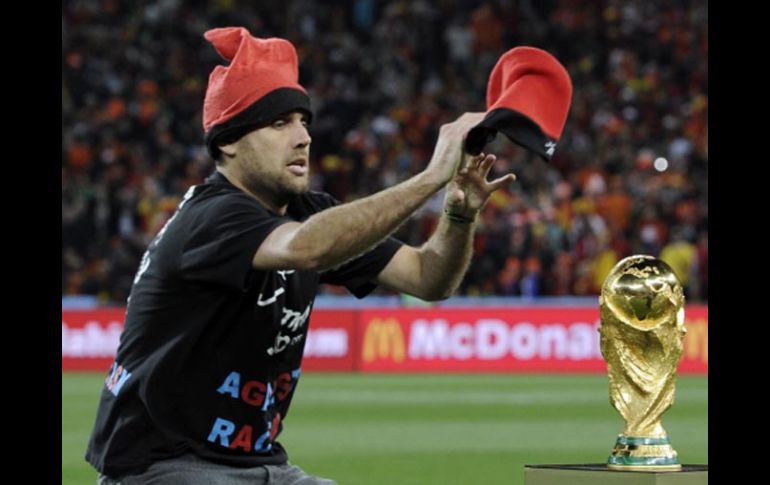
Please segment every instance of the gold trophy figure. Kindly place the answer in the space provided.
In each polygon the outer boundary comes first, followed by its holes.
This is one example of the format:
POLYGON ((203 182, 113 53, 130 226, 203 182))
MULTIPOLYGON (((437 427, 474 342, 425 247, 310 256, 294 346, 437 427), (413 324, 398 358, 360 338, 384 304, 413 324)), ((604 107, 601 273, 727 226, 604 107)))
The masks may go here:
POLYGON ((608 459, 608 467, 615 470, 638 471, 681 471, 681 465, 661 423, 661 416, 674 402, 676 370, 683 351, 683 340, 686 330, 684 326, 684 296, 682 287, 672 269, 664 262, 651 256, 635 255, 626 258, 617 263, 604 282, 599 302, 601 311, 600 348, 608 367, 610 402, 625 420, 625 427, 608 459))

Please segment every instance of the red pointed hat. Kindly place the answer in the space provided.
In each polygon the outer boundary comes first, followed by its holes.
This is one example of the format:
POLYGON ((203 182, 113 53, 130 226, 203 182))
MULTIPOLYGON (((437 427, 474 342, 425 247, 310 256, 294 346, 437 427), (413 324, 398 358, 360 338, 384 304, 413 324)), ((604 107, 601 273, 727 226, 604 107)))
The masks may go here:
POLYGON ((290 111, 300 110, 311 114, 309 98, 306 91, 298 82, 298 61, 295 48, 288 40, 277 38, 262 39, 251 36, 245 28, 239 27, 214 28, 203 35, 224 59, 231 62, 229 66, 216 66, 210 75, 203 108, 203 123, 205 141, 210 154, 215 157, 219 154, 218 142, 236 140, 256 127, 290 111))
POLYGON ((546 160, 550 160, 564 128, 572 97, 572 84, 566 69, 548 52, 532 47, 517 47, 508 51, 500 57, 489 78, 487 90, 487 112, 483 121, 469 132, 466 139, 466 151, 471 154, 479 154, 486 144, 494 139, 498 131, 502 132, 512 141, 538 154, 546 160))

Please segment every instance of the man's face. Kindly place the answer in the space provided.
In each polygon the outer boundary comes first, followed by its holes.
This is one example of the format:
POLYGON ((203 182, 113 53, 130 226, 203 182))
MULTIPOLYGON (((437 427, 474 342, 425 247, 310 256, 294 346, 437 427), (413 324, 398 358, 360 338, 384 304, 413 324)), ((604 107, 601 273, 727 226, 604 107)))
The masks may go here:
POLYGON ((292 112, 278 118, 268 125, 250 132, 235 143, 237 148, 237 155, 233 161, 237 164, 242 183, 256 195, 268 197, 272 201, 282 204, 292 196, 302 194, 309 189, 309 149, 311 138, 307 129, 307 116, 299 112, 292 112))

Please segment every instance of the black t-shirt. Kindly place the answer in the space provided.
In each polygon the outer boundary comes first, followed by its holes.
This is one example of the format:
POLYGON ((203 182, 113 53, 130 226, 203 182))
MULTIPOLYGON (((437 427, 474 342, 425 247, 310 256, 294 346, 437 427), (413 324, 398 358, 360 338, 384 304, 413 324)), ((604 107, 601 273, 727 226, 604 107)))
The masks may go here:
POLYGON ((285 463, 288 455, 277 441, 298 380, 309 319, 319 283, 343 284, 360 299, 376 287, 372 282, 402 244, 391 237, 369 252, 337 268, 323 273, 295 270, 257 271, 250 266, 254 253, 271 231, 283 223, 301 220, 339 203, 327 194, 309 192, 290 202, 285 217, 274 214, 215 172, 203 185, 190 187, 174 215, 147 248, 134 281, 116 357, 105 383, 85 459, 101 472, 115 477, 142 472, 152 462, 191 451, 213 461, 238 466, 285 463))

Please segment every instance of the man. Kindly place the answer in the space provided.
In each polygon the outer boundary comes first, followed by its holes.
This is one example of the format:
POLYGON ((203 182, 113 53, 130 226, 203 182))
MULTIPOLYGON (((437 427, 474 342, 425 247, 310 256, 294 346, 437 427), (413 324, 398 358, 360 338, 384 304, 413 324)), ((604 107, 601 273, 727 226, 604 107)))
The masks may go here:
POLYGON ((463 136, 483 119, 483 114, 466 114, 442 128, 431 161, 423 172, 402 183, 365 198, 341 205, 327 194, 309 192, 309 99, 298 81, 295 47, 283 39, 255 39, 242 27, 208 30, 205 36, 231 65, 216 67, 210 77, 204 105, 204 126, 207 147, 216 161, 216 172, 202 185, 190 187, 174 215, 155 238, 144 255, 134 281, 117 356, 105 385, 86 458, 100 473, 99 483, 229 484, 248 483, 334 483, 308 475, 290 463, 282 446, 275 440, 283 425, 298 380, 312 305, 319 283, 343 285, 359 298, 368 294, 378 284, 428 300, 447 298, 456 289, 470 261, 476 216, 492 192, 515 180, 512 173, 488 183, 486 178, 495 156, 463 156, 463 136), (446 186, 445 214, 430 239, 420 248, 409 247, 389 237, 424 201, 446 186))

